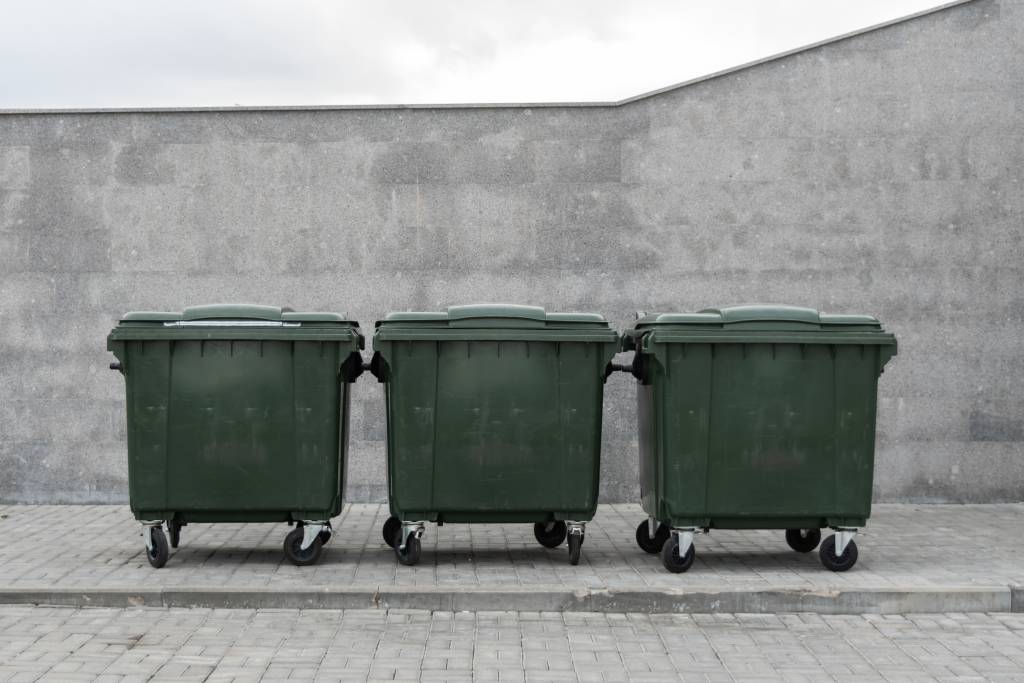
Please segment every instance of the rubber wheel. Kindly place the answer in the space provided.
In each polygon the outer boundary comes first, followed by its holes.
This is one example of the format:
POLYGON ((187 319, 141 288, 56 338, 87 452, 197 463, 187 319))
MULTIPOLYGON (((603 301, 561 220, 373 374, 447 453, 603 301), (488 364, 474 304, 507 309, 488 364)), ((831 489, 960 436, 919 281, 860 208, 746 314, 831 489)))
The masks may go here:
POLYGON ((333 535, 331 529, 324 529, 319 533, 318 537, 321 543, 321 545, 325 545, 329 542, 333 535))
POLYGON ((682 573, 687 571, 693 564, 695 557, 695 547, 692 543, 684 557, 680 558, 678 550, 679 547, 678 534, 670 534, 670 538, 664 544, 661 551, 662 562, 666 569, 673 573, 682 573))
POLYGON ((147 558, 152 567, 158 569, 163 567, 166 563, 169 557, 169 547, 166 535, 161 527, 153 527, 151 533, 152 549, 147 548, 147 558))
POLYGON ((822 541, 819 551, 819 555, 821 562, 825 568, 835 572, 844 572, 850 569, 856 564, 858 557, 858 550, 855 542, 852 539, 848 544, 841 557, 837 556, 835 550, 836 540, 834 534, 822 541))
POLYGON ((583 540, 583 533, 574 534, 568 534, 568 541, 569 561, 570 565, 574 566, 578 565, 580 559, 583 540))
POLYGON ((785 536, 788 545, 795 551, 801 553, 807 553, 811 552, 817 548, 821 540, 821 533, 820 529, 787 529, 785 536))
POLYGON ((385 543, 390 547, 394 548, 395 544, 395 539, 401 527, 401 523, 398 518, 392 516, 387 519, 383 526, 382 535, 385 543))
POLYGON ((285 554, 289 561, 296 566, 306 566, 315 564, 320 558, 322 553, 323 545, 318 534, 310 546, 304 550, 301 547, 304 536, 304 532, 302 527, 297 527, 286 535, 283 546, 285 554))
POLYGON ((170 547, 176 549, 179 547, 180 538, 182 525, 178 522, 169 519, 167 523, 170 541, 170 547))
POLYGON ((565 522, 560 520, 551 522, 534 524, 534 534, 537 541, 543 546, 547 548, 556 548, 562 544, 565 540, 567 535, 567 527, 565 522))
POLYGON ((404 550, 400 549, 402 528, 399 523, 399 527, 393 538, 392 546, 398 560, 402 565, 411 566, 418 564, 421 552, 421 543, 419 538, 417 538, 415 532, 410 532, 407 538, 404 550))
POLYGON ((657 528, 653 539, 649 534, 649 523, 645 520, 639 524, 636 530, 636 542, 641 549, 650 554, 656 554, 660 552, 671 534, 669 526, 661 522, 657 528))

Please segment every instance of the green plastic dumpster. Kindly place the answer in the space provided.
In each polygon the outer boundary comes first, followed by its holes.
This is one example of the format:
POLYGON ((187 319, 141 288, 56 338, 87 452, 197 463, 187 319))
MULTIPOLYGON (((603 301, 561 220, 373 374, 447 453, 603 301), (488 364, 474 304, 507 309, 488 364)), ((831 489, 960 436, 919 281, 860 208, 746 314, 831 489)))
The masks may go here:
POLYGON ((376 325, 372 371, 385 385, 387 421, 388 480, 391 517, 382 532, 401 564, 413 565, 419 560, 424 523, 533 523, 537 542, 554 549, 568 539, 570 563, 578 563, 586 522, 593 518, 597 502, 600 456, 603 390, 610 362, 619 345, 618 335, 599 314, 547 313, 537 306, 485 305, 451 306, 445 312, 392 313, 376 325))
POLYGON ((811 552, 820 544, 820 562, 832 571, 844 571, 855 565, 858 550, 852 537, 870 516, 875 442, 877 382, 887 361, 896 354, 896 340, 872 317, 856 315, 826 315, 812 309, 787 306, 739 306, 706 309, 694 314, 640 315, 623 336, 624 350, 635 349, 632 370, 638 381, 639 467, 642 505, 649 518, 636 529, 636 541, 645 552, 661 553, 664 565, 672 572, 687 571, 694 561, 693 533, 713 529, 785 529, 787 543, 798 552, 811 552), (821 542, 821 528, 835 529, 836 534, 821 542))
POLYGON ((129 493, 131 510, 142 525, 148 561, 158 569, 166 563, 170 550, 162 527, 166 523, 171 547, 177 548, 182 527, 191 522, 285 522, 298 526, 285 537, 284 552, 297 565, 315 564, 331 534, 330 519, 341 511, 348 426, 349 384, 361 373, 363 338, 357 324, 336 313, 299 313, 277 307, 246 305, 210 305, 187 308, 182 312, 135 312, 126 314, 108 336, 107 347, 118 359, 110 366, 123 374, 126 386, 129 493))

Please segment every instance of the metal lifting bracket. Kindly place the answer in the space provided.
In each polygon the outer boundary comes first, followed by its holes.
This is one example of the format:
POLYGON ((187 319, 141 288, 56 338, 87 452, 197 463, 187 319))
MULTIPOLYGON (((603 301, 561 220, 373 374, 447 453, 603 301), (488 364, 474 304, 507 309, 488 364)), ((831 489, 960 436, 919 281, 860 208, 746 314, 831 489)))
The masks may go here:
POLYGON ((676 528, 672 531, 677 534, 678 542, 678 556, 683 559, 693 544, 694 535, 700 531, 697 527, 688 527, 686 528, 676 528))
POLYGON ((402 526, 401 541, 399 546, 399 550, 405 551, 408 538, 410 534, 414 534, 417 539, 421 538, 425 529, 425 521, 402 521, 402 526))
POLYGON ((152 551, 153 547, 152 532, 154 528, 161 528, 163 524, 163 520, 140 520, 140 522, 143 526, 142 533, 145 545, 148 551, 152 551))
POLYGON ((854 538, 858 531, 856 528, 835 528, 835 552, 837 557, 841 557, 849 544, 854 538))
POLYGON ((331 528, 329 520, 301 520, 303 532, 303 539, 300 548, 303 551, 308 549, 323 531, 329 531, 331 528))

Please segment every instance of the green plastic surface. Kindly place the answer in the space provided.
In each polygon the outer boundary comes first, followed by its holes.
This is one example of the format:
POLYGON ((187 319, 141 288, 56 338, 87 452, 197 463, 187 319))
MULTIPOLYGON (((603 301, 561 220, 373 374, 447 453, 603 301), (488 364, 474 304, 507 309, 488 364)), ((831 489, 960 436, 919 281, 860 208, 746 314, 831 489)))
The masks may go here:
POLYGON ((641 498, 645 512, 675 527, 736 528, 816 528, 828 526, 862 526, 870 515, 875 439, 877 381, 886 362, 896 353, 896 339, 869 316, 827 316, 806 308, 755 306, 705 310, 697 314, 643 314, 625 334, 625 347, 637 350, 634 362, 638 393, 641 498))
POLYGON ((340 512, 344 486, 348 428, 349 383, 362 371, 359 350, 364 342, 356 323, 336 314, 313 314, 311 319, 273 307, 221 306, 187 308, 184 314, 128 313, 108 337, 108 348, 120 362, 126 385, 130 508, 139 520, 172 519, 184 522, 325 520, 340 512), (270 321, 278 326, 177 327, 175 323, 212 320, 270 321))
POLYGON ((592 313, 547 313, 540 307, 503 304, 478 304, 449 307, 445 312, 396 312, 388 314, 385 319, 376 323, 376 338, 388 340, 425 338, 422 336, 438 334, 438 327, 450 330, 446 335, 446 339, 490 339, 551 340, 553 331, 564 331, 562 339, 569 340, 601 342, 607 340, 609 328, 607 321, 600 315, 592 313))
POLYGON ((390 512, 401 519, 449 522, 537 522, 555 519, 585 521, 591 519, 597 504, 603 391, 607 367, 618 346, 618 336, 601 317, 591 314, 547 314, 540 308, 491 305, 452 307, 445 313, 394 313, 378 324, 374 340, 374 372, 385 384, 390 512))

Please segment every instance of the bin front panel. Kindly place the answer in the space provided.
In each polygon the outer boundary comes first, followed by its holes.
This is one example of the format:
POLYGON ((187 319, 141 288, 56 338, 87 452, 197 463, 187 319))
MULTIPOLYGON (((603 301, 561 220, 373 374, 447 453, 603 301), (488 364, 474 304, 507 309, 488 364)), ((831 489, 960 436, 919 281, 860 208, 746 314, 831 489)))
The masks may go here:
POLYGON ((835 450, 834 413, 835 397, 831 348, 824 345, 764 344, 725 344, 714 347, 714 376, 708 432, 708 506, 718 514, 731 516, 824 514, 835 507, 834 488, 835 450))
POLYGON ((887 352, 884 346, 809 344, 672 344, 664 345, 659 354, 665 363, 651 362, 652 386, 639 385, 641 409, 641 488, 645 510, 662 519, 686 520, 687 525, 702 520, 712 526, 773 526, 772 519, 862 520, 870 515, 874 454, 878 356, 887 352), (647 499, 653 489, 656 501, 647 499))
POLYGON ((599 462, 603 351, 598 344, 577 342, 453 340, 394 342, 390 357, 389 409, 390 484, 393 512, 400 515, 418 513, 434 518, 486 520, 489 514, 521 513, 543 519, 549 514, 572 513, 584 518, 592 516, 596 503, 599 462))
POLYGON ((224 520, 223 513, 266 513, 266 520, 288 519, 293 512, 306 517, 324 517, 338 513, 343 482, 341 463, 347 420, 340 420, 348 386, 337 377, 343 351, 338 343, 317 341, 181 340, 128 342, 130 498, 133 510, 158 517, 171 512, 199 522, 209 512, 224 520))

